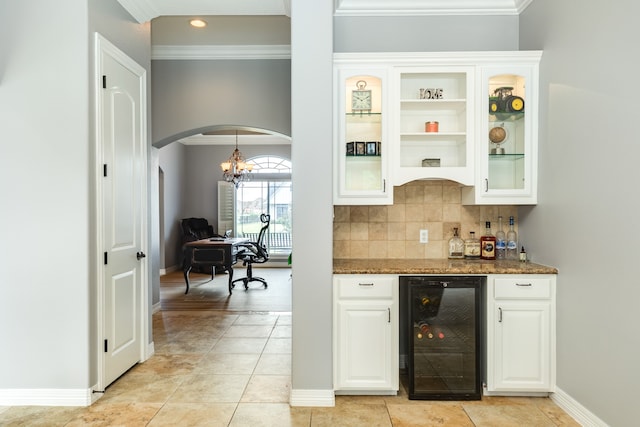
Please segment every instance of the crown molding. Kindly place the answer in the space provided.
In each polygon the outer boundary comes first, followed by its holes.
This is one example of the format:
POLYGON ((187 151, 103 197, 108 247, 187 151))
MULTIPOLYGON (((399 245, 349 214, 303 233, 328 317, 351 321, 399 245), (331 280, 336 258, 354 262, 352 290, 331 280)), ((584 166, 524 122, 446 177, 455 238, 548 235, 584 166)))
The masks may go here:
POLYGON ((335 0, 335 16, 400 16, 455 15, 519 15, 533 0, 403 0, 335 0))
POLYGON ((127 10, 132 16, 135 19, 140 23, 143 23, 152 20, 152 19, 161 15, 160 11, 156 8, 154 4, 154 0, 117 0, 125 10, 127 10))
POLYGON ((291 45, 157 45, 152 47, 151 56, 152 60, 241 60, 264 59, 291 59, 291 45))

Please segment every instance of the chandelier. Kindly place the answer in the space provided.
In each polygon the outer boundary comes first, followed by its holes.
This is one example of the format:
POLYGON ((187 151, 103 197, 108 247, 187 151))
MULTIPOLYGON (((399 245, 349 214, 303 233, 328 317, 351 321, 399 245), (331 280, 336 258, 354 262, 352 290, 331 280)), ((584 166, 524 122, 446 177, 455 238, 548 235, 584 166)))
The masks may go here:
POLYGON ((235 149, 228 159, 220 164, 223 174, 223 179, 227 182, 232 182, 237 188, 241 182, 249 180, 249 174, 253 168, 253 164, 247 164, 243 155, 238 148, 238 133, 236 129, 235 138, 235 149))

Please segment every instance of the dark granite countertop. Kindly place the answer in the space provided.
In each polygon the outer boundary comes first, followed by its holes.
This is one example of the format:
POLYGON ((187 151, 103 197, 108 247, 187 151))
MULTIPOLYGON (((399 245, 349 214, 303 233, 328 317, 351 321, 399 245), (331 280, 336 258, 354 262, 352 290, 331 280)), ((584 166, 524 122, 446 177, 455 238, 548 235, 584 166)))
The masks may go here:
POLYGON ((454 274, 463 275, 467 274, 478 275, 501 274, 557 274, 558 270, 556 268, 530 262, 508 261, 499 261, 452 259, 333 259, 333 274, 454 274))

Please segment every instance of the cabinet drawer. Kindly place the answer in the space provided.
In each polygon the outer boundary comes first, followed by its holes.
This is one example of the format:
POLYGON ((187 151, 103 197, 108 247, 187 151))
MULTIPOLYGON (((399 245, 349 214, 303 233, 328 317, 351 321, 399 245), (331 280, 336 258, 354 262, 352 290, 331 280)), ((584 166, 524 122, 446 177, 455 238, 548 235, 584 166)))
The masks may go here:
POLYGON ((393 277, 380 277, 372 275, 368 276, 336 277, 337 298, 393 298, 394 293, 393 290, 396 285, 393 277))
POLYGON ((494 293, 496 299, 502 298, 505 299, 550 299, 552 290, 550 278, 529 278, 525 276, 514 278, 496 278, 494 281, 495 288, 494 293))

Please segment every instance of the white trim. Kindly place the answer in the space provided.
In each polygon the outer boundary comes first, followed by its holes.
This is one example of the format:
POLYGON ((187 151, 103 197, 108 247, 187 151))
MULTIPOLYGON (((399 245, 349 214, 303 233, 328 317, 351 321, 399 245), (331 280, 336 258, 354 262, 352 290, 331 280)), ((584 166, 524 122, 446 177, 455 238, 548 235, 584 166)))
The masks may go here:
MULTIPOLYGON (((228 135, 209 135, 197 134, 178 140, 178 142, 184 145, 205 145, 228 146, 235 146, 235 137, 228 135)), ((291 138, 279 135, 265 134, 260 135, 242 135, 238 137, 238 144, 240 147, 248 145, 291 145, 291 138)))
POLYGON ((394 0, 335 0, 335 16, 404 16, 481 15, 518 15, 528 6, 531 0, 485 0, 481 1, 473 0, 405 0, 401 2, 394 0))
POLYGON ((90 389, 0 389, 0 406, 89 406, 95 400, 93 391, 90 389))
POLYGON ((135 19, 140 23, 143 23, 149 21, 154 18, 157 17, 161 14, 154 6, 154 0, 118 0, 122 7, 126 9, 132 16, 135 19))
POLYGON ((291 59, 291 45, 152 45, 151 60, 244 60, 267 59, 291 59))
POLYGON ((551 400, 584 427, 608 427, 608 424, 600 419, 572 397, 556 386, 556 391, 550 395, 551 400))
POLYGON ((290 406, 324 407, 335 407, 335 394, 333 390, 310 390, 292 389, 290 396, 290 406))
POLYGON ((171 266, 163 268, 165 269, 160 269, 160 276, 161 276, 180 270, 182 267, 178 265, 173 265, 171 266))
POLYGON ((154 304, 153 303, 152 310, 152 314, 156 314, 157 312, 161 311, 161 303, 159 302, 154 304))
POLYGON ((392 62, 398 66, 410 66, 418 64, 428 60, 430 65, 472 65, 495 64, 504 64, 513 65, 513 63, 524 64, 529 63, 538 64, 542 55, 542 51, 536 50, 529 51, 512 51, 506 52, 502 51, 446 52, 338 52, 333 54, 334 63, 343 64, 352 64, 359 65, 365 63, 368 65, 375 64, 386 64, 392 62))

